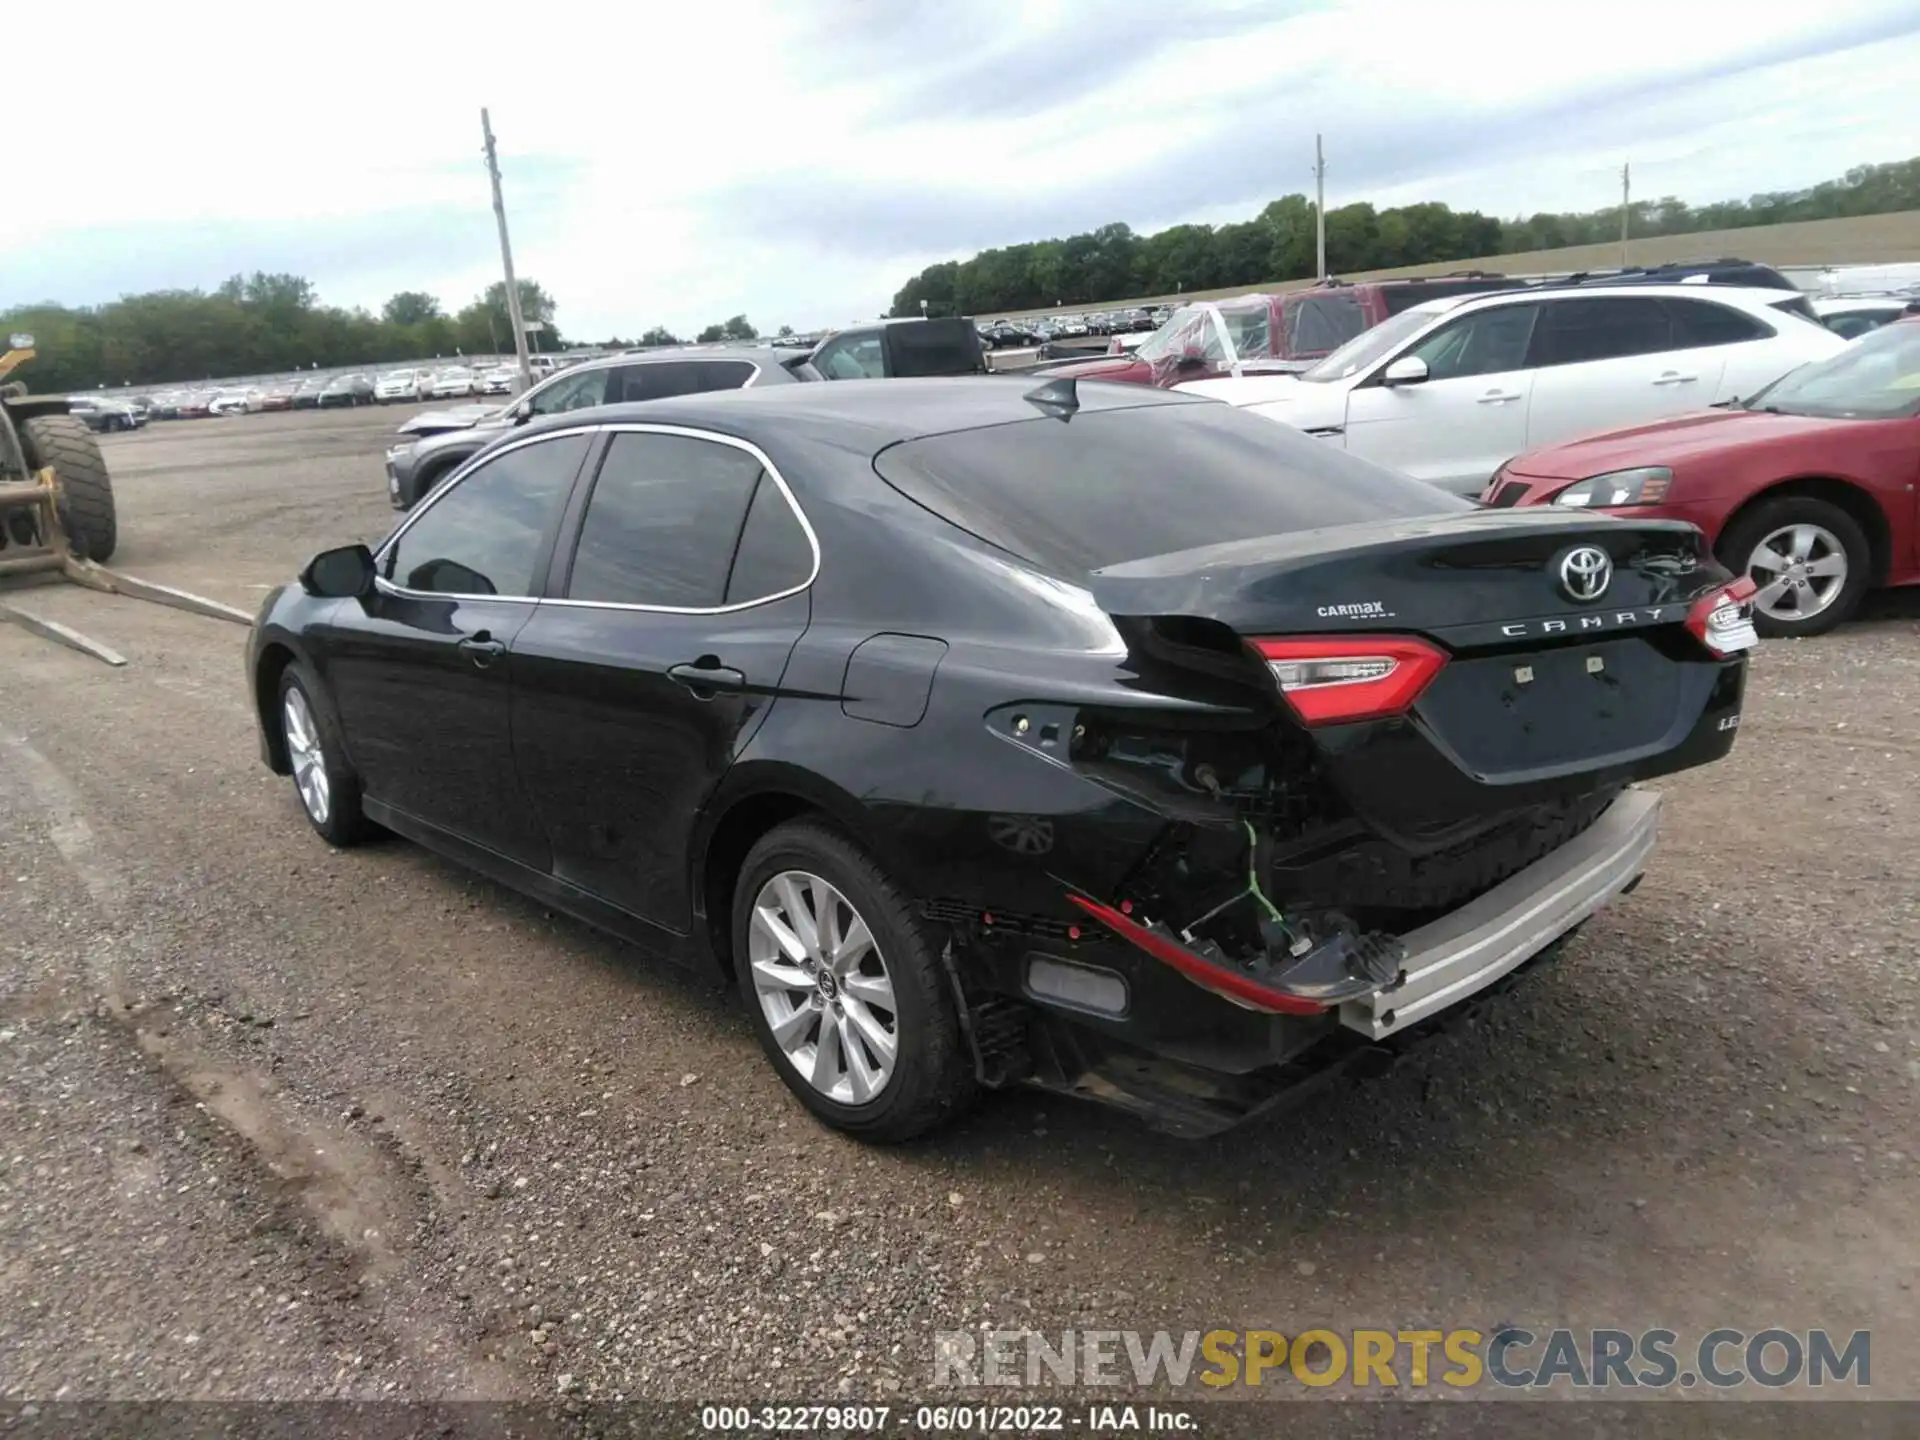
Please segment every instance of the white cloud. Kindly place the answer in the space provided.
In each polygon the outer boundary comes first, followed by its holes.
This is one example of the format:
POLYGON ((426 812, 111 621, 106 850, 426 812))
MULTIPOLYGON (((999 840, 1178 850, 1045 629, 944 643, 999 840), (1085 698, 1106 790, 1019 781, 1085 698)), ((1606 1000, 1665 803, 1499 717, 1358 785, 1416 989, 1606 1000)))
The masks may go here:
MULTIPOLYGON (((1811 183, 1868 160, 1905 158, 1920 125, 1920 23, 1911 6, 1860 0, 1772 10, 1718 0, 1677 7, 1622 0, 1579 29, 1543 23, 1538 7, 1488 3, 1170 4, 1165 0, 817 0, 717 0, 705 5, 464 6, 437 16, 407 6, 332 13, 221 4, 130 9, 86 30, 86 96, 40 94, 58 138, 35 144, 21 191, 36 202, 0 212, 0 306, 41 297, 81 303, 164 284, 216 284, 230 268, 296 268, 330 301, 375 306, 396 288, 426 288, 459 305, 496 273, 477 110, 493 107, 520 269, 552 290, 572 334, 632 334, 658 321, 682 330, 743 310, 763 325, 833 323, 880 312, 906 278, 928 261, 1122 218, 1139 228, 1248 215, 1274 195, 1309 189, 1313 131, 1327 135, 1330 203, 1438 199, 1503 215, 1613 204, 1620 161, 1633 161, 1637 194, 1701 201, 1811 183), (1871 47, 1822 56, 1822 48, 1871 37, 1871 47)), ((42 7, 9 20, 13 51, 69 49, 71 22, 42 7)))

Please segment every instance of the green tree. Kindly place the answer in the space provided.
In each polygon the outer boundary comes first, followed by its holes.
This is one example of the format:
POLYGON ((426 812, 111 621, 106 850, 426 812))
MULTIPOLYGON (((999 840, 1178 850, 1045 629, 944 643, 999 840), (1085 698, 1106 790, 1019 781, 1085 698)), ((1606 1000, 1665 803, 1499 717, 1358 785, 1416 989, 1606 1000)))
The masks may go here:
POLYGON ((382 311, 383 318, 388 324, 401 327, 418 325, 441 316, 443 312, 439 299, 423 291, 401 291, 387 300, 382 311))
POLYGON ((723 325, 717 323, 708 325, 701 330, 696 338, 696 343, 705 344, 712 344, 720 342, 725 336, 725 329, 723 325))
POLYGON ((743 313, 729 318, 722 326, 723 337, 730 340, 750 341, 758 338, 758 333, 743 313))
POLYGON ((654 347, 673 346, 682 343, 670 330, 663 326, 655 325, 641 335, 638 344, 644 347, 654 347))
POLYGON ((776 334, 776 338, 787 338, 793 336, 795 332, 790 325, 783 324, 778 327, 776 334))

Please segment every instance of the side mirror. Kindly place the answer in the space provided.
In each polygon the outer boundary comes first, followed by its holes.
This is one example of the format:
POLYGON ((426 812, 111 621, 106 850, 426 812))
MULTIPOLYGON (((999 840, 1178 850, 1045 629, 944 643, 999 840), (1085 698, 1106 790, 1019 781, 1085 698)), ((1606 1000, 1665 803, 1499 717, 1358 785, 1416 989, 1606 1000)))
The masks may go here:
POLYGON ((299 575, 302 588, 310 595, 321 598, 357 598, 371 594, 375 587, 375 565, 372 553, 365 544, 355 544, 322 552, 313 558, 299 575))
POLYGON ((509 413, 514 424, 524 424, 532 417, 533 413, 530 403, 523 399, 513 405, 509 413))
POLYGON ((1394 387, 1424 383, 1429 379, 1429 367, 1424 360, 1416 356, 1404 356, 1390 363, 1382 374, 1382 384, 1388 387, 1394 387))

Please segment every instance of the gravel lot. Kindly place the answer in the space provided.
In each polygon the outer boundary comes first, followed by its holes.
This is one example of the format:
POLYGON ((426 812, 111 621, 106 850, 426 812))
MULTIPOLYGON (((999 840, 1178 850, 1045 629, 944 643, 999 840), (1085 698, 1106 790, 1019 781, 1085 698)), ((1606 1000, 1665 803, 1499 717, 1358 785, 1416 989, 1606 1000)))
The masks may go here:
MULTIPOLYGON (((1160 1138, 1121 1117, 1029 1093, 998 1096, 933 1144, 878 1154, 823 1132, 788 1099, 728 996, 397 841, 335 855, 306 829, 290 787, 258 764, 238 626, 58 585, 14 597, 129 656, 120 671, 0 625, 0 1397, 912 1397, 930 1394, 933 1331, 974 1326, 1197 1328, 1600 1326, 1873 1329, 1873 1395, 1920 1398, 1920 1123, 1920 604, 1897 598, 1835 637, 1763 649, 1734 758, 1671 782, 1663 848, 1641 888, 1590 923, 1560 960, 1390 1074, 1201 1145, 1160 1138)), ((316 549, 389 529, 378 458, 399 411, 368 410, 169 424, 105 442, 122 501, 122 569, 251 608, 316 549)))

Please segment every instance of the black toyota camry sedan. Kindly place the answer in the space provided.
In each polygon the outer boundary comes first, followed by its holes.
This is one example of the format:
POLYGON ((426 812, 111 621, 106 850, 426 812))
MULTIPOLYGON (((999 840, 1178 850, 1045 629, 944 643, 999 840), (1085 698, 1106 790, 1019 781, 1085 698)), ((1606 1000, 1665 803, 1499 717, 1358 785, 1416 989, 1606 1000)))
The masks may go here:
POLYGON ((267 766, 291 777, 308 821, 332 845, 390 829, 645 947, 736 980, 771 1064, 825 1122, 876 1141, 931 1129, 981 1087, 1030 1082, 1122 1106, 1177 1134, 1218 1131, 1351 1061, 1374 1062, 1539 956, 1642 874, 1656 836, 1660 797, 1635 783, 1724 756, 1740 720, 1752 587, 1718 567, 1691 526, 1553 510, 1486 510, 1230 406, 1140 387, 1010 376, 773 387, 568 413, 503 436, 413 511, 381 545, 327 551, 262 607, 247 658, 267 766))

